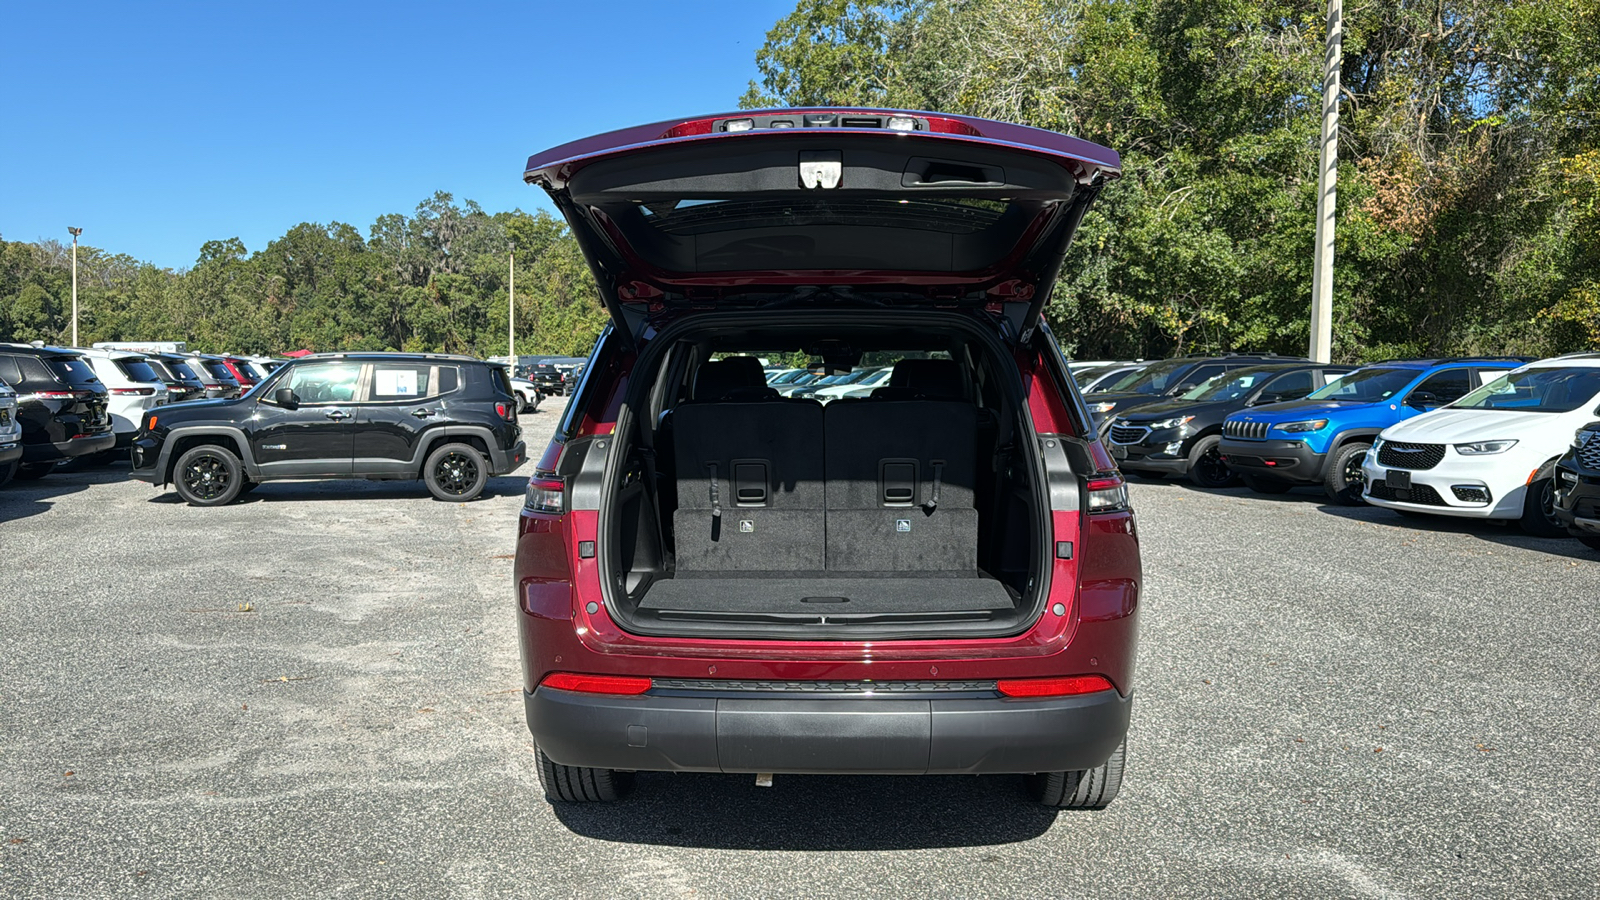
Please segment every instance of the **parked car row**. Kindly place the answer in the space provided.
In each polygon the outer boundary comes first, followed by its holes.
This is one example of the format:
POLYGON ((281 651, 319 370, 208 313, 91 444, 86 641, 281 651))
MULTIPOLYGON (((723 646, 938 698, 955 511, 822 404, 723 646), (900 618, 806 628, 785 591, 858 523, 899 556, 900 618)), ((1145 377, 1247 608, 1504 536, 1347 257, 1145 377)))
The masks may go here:
MULTIPOLYGON (((1335 504, 1367 503, 1409 514, 1428 514, 1518 522, 1530 534, 1549 537, 1573 534, 1600 550, 1600 408, 1600 354, 1581 354, 1536 361, 1521 356, 1390 360, 1355 369, 1303 361, 1260 363, 1227 370, 1177 396, 1122 409, 1107 424, 1106 439, 1121 468, 1150 475, 1184 475, 1200 487, 1224 487, 1238 480, 1258 493, 1281 494, 1298 485, 1320 486, 1335 504)), ((1193 360, 1173 365, 1152 364, 1146 370, 1179 372, 1193 360)), ((1097 394, 1085 397, 1095 409, 1097 394)))
POLYGON ((132 352, 109 345, 88 349, 0 343, 0 485, 15 477, 38 478, 74 458, 108 460, 121 451, 132 459, 135 477, 160 485, 171 483, 190 504, 208 506, 226 504, 261 482, 279 478, 422 479, 440 499, 467 500, 479 495, 490 476, 510 471, 525 459, 516 415, 536 406, 539 394, 528 381, 517 386, 501 369, 472 358, 418 354, 321 354, 286 362, 269 358, 156 351, 132 352))

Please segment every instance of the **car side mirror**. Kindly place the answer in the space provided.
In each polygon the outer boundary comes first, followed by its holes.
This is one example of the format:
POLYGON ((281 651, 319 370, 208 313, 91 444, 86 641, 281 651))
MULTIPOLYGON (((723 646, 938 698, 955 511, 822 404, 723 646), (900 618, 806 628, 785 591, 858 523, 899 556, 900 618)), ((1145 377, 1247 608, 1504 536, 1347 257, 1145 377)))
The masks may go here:
POLYGON ((274 400, 276 404, 286 409, 292 410, 297 409, 300 404, 300 397, 290 388, 284 387, 276 390, 274 396, 274 400))
POLYGON ((1416 391, 1408 395, 1405 402, 1407 406, 1422 409, 1441 406, 1443 402, 1434 393, 1422 391, 1416 391))

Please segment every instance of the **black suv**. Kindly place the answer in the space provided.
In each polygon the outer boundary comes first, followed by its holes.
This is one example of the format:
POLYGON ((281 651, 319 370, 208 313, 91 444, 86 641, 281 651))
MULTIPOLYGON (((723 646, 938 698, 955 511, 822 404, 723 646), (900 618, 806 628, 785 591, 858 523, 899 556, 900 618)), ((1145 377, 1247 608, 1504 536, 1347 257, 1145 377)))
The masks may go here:
POLYGON ((1351 366, 1287 362, 1242 367, 1199 385, 1177 397, 1140 406, 1110 422, 1109 438, 1112 451, 1121 469, 1145 473, 1187 475, 1190 481, 1202 487, 1224 487, 1236 478, 1218 454, 1224 418, 1243 409, 1303 398, 1335 378, 1355 369, 1351 366))
POLYGON ((1309 359, 1294 357, 1280 357, 1273 354, 1226 354, 1212 357, 1177 357, 1153 362, 1105 390, 1095 392, 1088 402, 1101 436, 1106 436, 1112 421, 1119 415, 1132 408, 1158 402, 1164 398, 1176 397, 1225 372, 1244 367, 1283 362, 1312 363, 1309 359))
POLYGON ((1600 551, 1600 422, 1594 422, 1577 431, 1571 449, 1557 463, 1554 480, 1554 514, 1583 544, 1593 550, 1600 551))
POLYGON ((150 411, 132 445, 133 476, 156 485, 171 483, 191 506, 220 506, 265 480, 297 478, 423 479, 436 498, 464 502, 480 494, 489 476, 508 473, 522 464, 526 455, 516 417, 516 401, 502 368, 467 356, 394 353, 341 353, 307 356, 278 369, 250 394, 235 400, 197 401, 150 411))
POLYGON ((0 343, 0 380, 12 386, 18 396, 17 416, 23 427, 23 451, 16 478, 41 478, 62 461, 111 449, 116 441, 108 411, 108 390, 78 354, 58 347, 0 343))

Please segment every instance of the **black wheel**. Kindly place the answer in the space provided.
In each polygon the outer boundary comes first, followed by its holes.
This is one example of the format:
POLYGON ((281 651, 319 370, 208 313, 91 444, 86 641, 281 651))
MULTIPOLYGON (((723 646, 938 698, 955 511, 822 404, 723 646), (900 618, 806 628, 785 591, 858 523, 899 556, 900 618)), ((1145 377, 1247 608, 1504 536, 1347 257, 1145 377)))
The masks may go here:
POLYGON ((212 443, 191 448, 180 456, 173 470, 173 482, 178 493, 190 506, 207 507, 222 506, 233 501, 239 494, 243 480, 239 459, 227 449, 212 443))
POLYGON ((448 443, 434 450, 429 456, 424 467, 424 479, 430 492, 440 500, 463 502, 474 498, 479 495, 487 482, 488 470, 483 456, 472 446, 461 443, 448 443))
POLYGON ((18 468, 18 463, 14 460, 5 464, 0 464, 0 487, 3 487, 11 481, 16 473, 18 468))
POLYGON ((536 750, 540 777, 548 799, 553 802, 611 802, 622 798, 631 787, 632 773, 624 773, 608 769, 569 766, 554 763, 540 750, 536 750))
POLYGON ((37 480, 51 473, 56 467, 56 463, 31 463, 27 464, 18 464, 14 477, 18 480, 37 480))
POLYGON ((1519 524, 1524 531, 1532 536, 1549 538, 1569 536, 1566 527, 1555 514, 1554 477, 1541 471, 1541 477, 1537 477, 1527 485, 1523 513, 1519 524))
POLYGON ((1577 540, 1591 550, 1600 552, 1600 537, 1588 536, 1578 536, 1577 540))
POLYGON ((1188 478, 1195 485, 1206 488, 1219 488, 1226 487, 1233 483, 1236 477, 1235 473, 1226 466, 1220 455, 1220 435, 1210 435, 1196 441, 1188 454, 1188 478))
POLYGON ((1359 443, 1353 443, 1339 446, 1329 458, 1324 479, 1324 489, 1330 500, 1339 505, 1362 505, 1363 501, 1364 475, 1361 468, 1368 445, 1359 443))
POLYGON ((1035 798, 1043 805, 1060 808, 1103 809, 1113 801, 1119 792, 1126 762, 1126 739, 1123 740, 1105 763, 1094 769, 1063 772, 1039 773, 1030 777, 1029 786, 1035 798))
POLYGON ((1279 495, 1287 493, 1293 487, 1289 483, 1267 476, 1241 475, 1241 479, 1248 489, 1256 493, 1270 495, 1279 495))

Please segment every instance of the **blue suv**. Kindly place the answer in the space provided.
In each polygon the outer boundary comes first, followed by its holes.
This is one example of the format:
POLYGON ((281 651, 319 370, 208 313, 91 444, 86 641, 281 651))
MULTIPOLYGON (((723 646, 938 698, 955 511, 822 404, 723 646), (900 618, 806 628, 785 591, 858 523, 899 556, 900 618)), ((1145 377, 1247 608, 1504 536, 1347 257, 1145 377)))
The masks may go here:
POLYGON ((1240 475, 1248 487, 1259 493, 1282 494, 1295 485, 1322 485, 1333 502, 1349 505, 1361 504, 1363 455, 1376 436, 1391 425, 1454 401, 1488 381, 1530 360, 1526 358, 1487 357, 1390 361, 1373 364, 1346 375, 1301 400, 1241 411, 1225 418, 1219 452, 1228 468, 1240 475))

